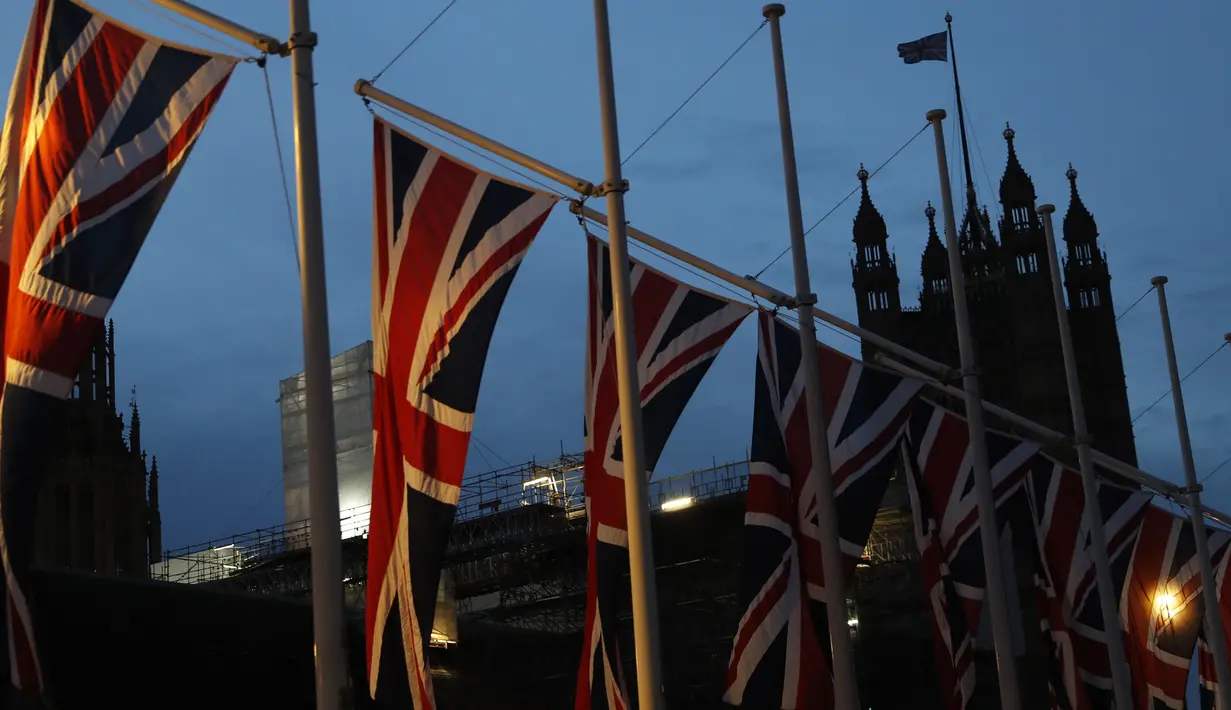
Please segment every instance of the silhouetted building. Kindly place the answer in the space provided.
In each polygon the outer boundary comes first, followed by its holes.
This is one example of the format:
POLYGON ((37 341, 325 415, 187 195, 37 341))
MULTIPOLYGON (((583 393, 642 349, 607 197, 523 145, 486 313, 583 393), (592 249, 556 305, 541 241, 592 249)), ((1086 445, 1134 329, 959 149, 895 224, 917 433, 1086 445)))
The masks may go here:
MULTIPOLYGON (((1037 213, 1035 187, 1016 156, 1013 129, 1006 127, 1007 163, 998 194, 1003 211, 997 241, 987 209, 967 205, 958 231, 978 366, 986 399, 1060 432, 1073 433, 1042 220, 1037 213)), ((1066 174, 1071 186, 1069 207, 1063 221, 1063 238, 1067 246, 1063 267, 1070 322, 1089 427, 1095 448, 1136 465, 1135 448, 1106 254, 1099 249, 1097 223, 1077 192, 1077 172, 1070 166, 1066 174)), ((852 265, 859 325, 957 369, 959 362, 946 248, 936 226, 936 209, 929 203, 925 211, 929 232, 920 267, 922 279, 918 307, 901 307, 896 259, 890 254, 886 223, 872 202, 867 185, 868 173, 861 166, 862 200, 852 228, 856 252, 852 265)), ((865 342, 862 355, 869 360, 877 349, 865 342)))
POLYGON ((134 393, 130 406, 131 420, 126 439, 123 416, 117 412, 115 377, 115 330, 113 320, 104 331, 101 327, 80 373, 71 398, 65 403, 57 426, 59 446, 51 452, 41 484, 36 521, 35 544, 35 563, 41 566, 111 574, 148 577, 150 564, 159 560, 161 543, 161 522, 158 505, 158 469, 156 459, 151 460, 147 473, 146 455, 141 445, 141 421, 134 393))

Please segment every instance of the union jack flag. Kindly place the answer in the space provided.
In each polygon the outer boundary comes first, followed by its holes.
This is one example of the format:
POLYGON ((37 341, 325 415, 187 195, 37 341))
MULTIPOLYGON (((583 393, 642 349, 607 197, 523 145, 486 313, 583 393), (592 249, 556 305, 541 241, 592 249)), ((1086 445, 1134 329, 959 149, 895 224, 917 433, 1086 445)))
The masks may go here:
MULTIPOLYGON (((1126 651, 1133 675, 1135 701, 1139 710, 1184 709, 1188 676, 1204 614, 1202 586, 1191 521, 1150 505, 1145 510, 1138 538, 1128 565, 1127 578, 1121 603, 1121 615, 1125 622, 1128 636, 1126 651)), ((1231 535, 1222 530, 1208 529, 1210 553, 1216 558, 1224 552, 1231 535)))
MULTIPOLYGON (((745 611, 736 632, 723 699, 736 706, 762 708, 830 707, 833 702, 825 603, 825 580, 821 562, 819 510, 808 427, 799 331, 763 310, 758 317, 759 341, 750 468, 744 530, 744 557, 740 599, 745 611)), ((897 446, 923 383, 869 366, 817 343, 818 354, 845 576, 848 580, 865 547, 897 459, 897 446)))
MULTIPOLYGON (((615 630, 620 584, 628 571, 627 524, 624 490, 624 470, 617 383, 609 247, 603 242, 588 234, 588 267, 589 279, 586 348, 584 473, 587 510, 588 568, 584 639, 575 704, 577 710, 599 709, 626 710, 631 707, 615 630)), ((679 417, 715 358, 752 308, 692 288, 630 258, 630 286, 645 447, 646 477, 651 474, 679 417)))
POLYGON ((174 46, 131 29, 69 0, 38 0, 28 27, 7 105, 0 147, 0 280, 5 299, 2 327, 6 372, 0 409, 0 545, 8 595, 4 617, 8 632, 9 675, 16 688, 42 690, 43 683, 30 607, 23 580, 32 556, 33 514, 39 494, 39 475, 45 452, 55 443, 52 422, 62 400, 71 395, 74 380, 159 211, 237 63, 237 59, 174 46))
MULTIPOLYGON (((947 706, 952 710, 963 710, 972 698, 975 686, 974 648, 986 581, 968 424, 965 419, 925 400, 920 402, 909 420, 905 447, 907 476, 921 560, 921 572, 932 612, 937 663, 947 706)), ((1025 504, 1024 495, 1026 477, 1039 445, 989 430, 985 439, 997 511, 1003 513, 1025 504)))
MULTIPOLYGON (((1211 650, 1208 644, 1204 625, 1198 639, 1198 654, 1200 697, 1201 710, 1213 710, 1218 707, 1221 693, 1218 675, 1211 650)), ((1225 545, 1220 554, 1215 554, 1215 569, 1217 598, 1223 617, 1224 637, 1231 646, 1231 626, 1228 626, 1228 619, 1231 619, 1231 594, 1227 594, 1227 570, 1231 555, 1227 554, 1228 549, 1225 545)))
MULTIPOLYGON (((1040 625, 1049 640, 1055 660, 1052 691, 1054 706, 1078 710, 1111 708, 1113 699, 1111 670, 1091 548, 1090 531, 1084 519, 1085 492, 1081 474, 1040 453, 1032 462, 1028 491, 1040 562, 1035 579, 1041 612, 1040 625)), ((1143 515, 1153 496, 1142 490, 1120 486, 1100 475, 1098 499, 1113 572, 1114 597, 1121 597, 1128 560, 1138 535, 1143 515)), ((1123 633, 1119 622, 1116 631, 1123 633)))
POLYGON ((521 262, 558 198, 489 175, 419 141, 382 120, 375 119, 375 186, 373 306, 375 458, 374 462, 366 614, 369 691, 374 699, 396 702, 410 695, 417 710, 435 707, 427 656, 443 558, 459 494, 483 368, 501 307, 521 262))

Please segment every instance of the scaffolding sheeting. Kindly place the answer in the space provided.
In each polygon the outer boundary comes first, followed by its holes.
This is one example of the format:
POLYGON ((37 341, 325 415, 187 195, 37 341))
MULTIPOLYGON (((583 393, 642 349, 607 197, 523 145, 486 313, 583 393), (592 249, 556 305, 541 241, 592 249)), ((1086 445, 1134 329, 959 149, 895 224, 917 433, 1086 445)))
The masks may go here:
MULTIPOLYGON (((340 511, 370 505, 373 461, 373 393, 372 364, 373 342, 367 341, 330 359, 336 436, 335 447, 337 459, 340 511)), ((282 429, 282 458, 285 500, 285 520, 290 523, 309 518, 306 435, 305 381, 303 372, 280 381, 280 402, 282 429)), ((343 529, 343 535, 355 535, 356 531, 343 529)))

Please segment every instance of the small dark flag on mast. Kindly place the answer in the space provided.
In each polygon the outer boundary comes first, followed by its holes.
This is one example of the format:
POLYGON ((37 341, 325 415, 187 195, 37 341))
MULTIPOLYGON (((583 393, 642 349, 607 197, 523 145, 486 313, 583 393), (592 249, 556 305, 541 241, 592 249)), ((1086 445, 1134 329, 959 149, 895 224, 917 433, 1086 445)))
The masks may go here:
POLYGON ((947 61, 948 47, 946 32, 941 32, 924 37, 912 42, 901 43, 897 47, 900 56, 906 64, 914 64, 923 61, 947 61))

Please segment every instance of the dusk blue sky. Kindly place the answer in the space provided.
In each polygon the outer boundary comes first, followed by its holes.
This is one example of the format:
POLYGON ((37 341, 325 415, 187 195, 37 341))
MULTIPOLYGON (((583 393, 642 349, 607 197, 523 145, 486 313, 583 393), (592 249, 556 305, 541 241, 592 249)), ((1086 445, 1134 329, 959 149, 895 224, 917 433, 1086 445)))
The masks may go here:
MULTIPOLYGON (((1021 162, 1033 178, 1041 201, 1068 206, 1067 163, 1072 160, 1110 261, 1117 311, 1132 304, 1158 273, 1167 274, 1179 362, 1184 373, 1216 348, 1230 328, 1226 204, 1231 83, 1212 80, 1225 66, 1222 31, 1231 21, 1231 5, 1207 2, 1167 5, 1133 1, 998 3, 891 1, 789 4, 783 25, 806 225, 814 222, 854 187, 860 161, 876 167, 923 126, 927 109, 955 106, 948 64, 902 65, 894 45, 942 30, 945 11, 952 11, 979 196, 993 210, 1005 162, 1004 123, 1012 120, 1021 162)), ((298 281, 261 69, 240 65, 166 204, 115 307, 120 393, 138 386, 145 448, 160 460, 164 546, 173 547, 283 522, 277 381, 303 369, 298 281)), ((595 183, 603 179, 591 5, 567 0, 461 0, 377 85, 595 183)), ((741 273, 754 273, 788 244, 768 30, 763 32, 626 167, 629 218, 635 225, 741 273)), ((507 301, 490 350, 474 432, 509 462, 580 449, 585 275, 582 233, 572 216, 559 206, 530 252, 507 301)), ((370 78, 441 9, 445 2, 314 2, 315 54, 332 348, 337 353, 370 337, 371 207, 371 118, 351 89, 357 78, 370 78)), ((761 22, 760 2, 624 0, 611 7, 621 137, 627 155, 761 22)), ((750 425, 755 332, 746 323, 718 359, 668 443, 659 476, 745 457, 750 425)), ((927 200, 940 200, 930 131, 909 146, 870 183, 899 261, 904 305, 915 302, 927 200)), ((1223 350, 1185 385, 1198 471, 1202 476, 1231 455, 1228 386, 1231 351, 1223 350)), ((1169 388, 1156 304, 1151 296, 1119 323, 1133 413, 1140 411, 1169 388)), ((854 321, 850 273, 852 198, 808 237, 813 285, 823 307, 854 321)), ((1137 422, 1137 446, 1143 468, 1173 481, 1183 477, 1169 398, 1137 422)), ((98 8, 152 33, 212 50, 228 49, 156 14, 142 1, 98 0, 98 8)), ((285 1, 202 0, 205 7, 273 36, 288 32, 285 1)), ((0 89, 5 94, 31 7, 23 0, 0 6, 0 89)), ((273 57, 268 67, 288 169, 293 168, 289 62, 273 57)), ((1231 465, 1207 482, 1211 504, 1231 509, 1231 465)), ((789 259, 782 259, 764 278, 782 290, 793 291, 789 259)), ((488 170, 493 166, 428 134, 429 140, 488 170)), ((852 341, 822 329, 822 340, 853 353, 852 341)), ((471 472, 486 467, 472 455, 471 472)))

